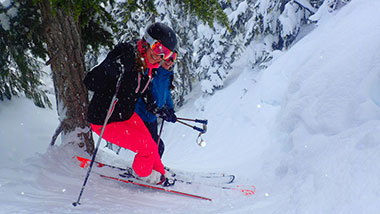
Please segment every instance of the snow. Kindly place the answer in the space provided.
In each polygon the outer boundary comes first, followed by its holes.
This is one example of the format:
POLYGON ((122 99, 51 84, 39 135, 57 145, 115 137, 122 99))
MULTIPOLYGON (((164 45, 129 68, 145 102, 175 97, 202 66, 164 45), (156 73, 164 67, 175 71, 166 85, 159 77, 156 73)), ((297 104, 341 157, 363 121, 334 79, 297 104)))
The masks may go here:
POLYGON ((310 20, 313 21, 320 21, 321 18, 326 18, 330 16, 332 11, 330 10, 332 10, 329 6, 330 1, 324 1, 322 5, 319 8, 316 13, 309 17, 310 20))
POLYGON ((10 0, 0 0, 0 3, 5 7, 9 7, 11 4, 10 0))
POLYGON ((306 0, 295 0, 295 2, 299 3, 301 5, 306 8, 310 11, 314 13, 315 13, 315 8, 306 0))
POLYGON ((36 152, 40 153, 44 153, 46 152, 52 136, 58 124, 56 112, 49 109, 36 108, 31 100, 15 98, 12 101, 4 100, 0 105, 0 167, 2 168, 8 165, 14 164, 16 166, 22 162, 24 158, 33 156, 36 152))
POLYGON ((11 2, 8 0, 1 0, 0 2, 5 9, 6 7, 6 13, 1 13, 0 16, 0 27, 1 27, 6 31, 8 31, 10 28, 10 18, 12 18, 16 16, 18 11, 17 6, 18 8, 18 2, 17 4, 16 2, 14 7, 11 6, 11 2))
POLYGON ((0 25, 3 29, 7 31, 8 29, 9 31, 10 27, 9 17, 3 13, 1 14, 0 15, 0 25))
POLYGON ((283 12, 279 17, 279 20, 281 24, 283 29, 282 28, 281 34, 284 38, 286 35, 290 35, 294 34, 294 30, 295 32, 297 28, 301 24, 297 22, 301 19, 299 18, 300 14, 297 14, 296 9, 297 11, 298 6, 290 3, 287 3, 283 12))
POLYGON ((244 14, 244 11, 247 10, 248 6, 247 2, 245 1, 241 2, 238 6, 238 7, 235 11, 228 15, 228 18, 231 24, 232 25, 233 25, 239 20, 239 16, 242 14, 244 14))
MULTIPOLYGON (((54 110, 36 108, 30 101, 21 98, 0 102, 0 213, 160 213, 249 213, 272 214, 303 213, 346 214, 355 213, 377 214, 380 209, 380 44, 380 26, 373 24, 373 20, 379 20, 380 1, 356 0, 348 4, 337 12, 324 17, 322 22, 286 52, 276 52, 273 62, 264 70, 253 69, 248 65, 250 56, 254 56, 254 50, 249 49, 235 65, 223 89, 216 91, 213 96, 201 96, 200 83, 188 97, 185 106, 177 111, 177 116, 193 118, 208 119, 208 131, 203 137, 208 146, 201 147, 196 144, 197 133, 190 128, 177 123, 165 123, 163 137, 167 147, 163 159, 164 164, 173 168, 196 172, 212 171, 234 173, 237 177, 235 185, 255 185, 256 191, 255 195, 245 196, 236 191, 228 191, 189 185, 187 192, 213 198, 212 202, 197 200, 122 184, 91 175, 81 200, 82 205, 74 207, 70 204, 77 199, 86 172, 77 166, 71 156, 86 154, 70 145, 48 146, 58 122, 58 116, 54 110)), ((102 161, 123 166, 133 157, 123 149, 118 157, 102 144, 97 157, 102 161)))

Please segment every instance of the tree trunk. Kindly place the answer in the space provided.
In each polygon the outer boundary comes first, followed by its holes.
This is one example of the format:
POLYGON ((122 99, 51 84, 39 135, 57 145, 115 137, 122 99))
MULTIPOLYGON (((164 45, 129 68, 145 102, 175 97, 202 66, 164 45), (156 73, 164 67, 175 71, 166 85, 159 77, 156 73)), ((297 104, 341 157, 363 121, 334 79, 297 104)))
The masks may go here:
POLYGON ((87 114, 87 108, 89 103, 88 98, 88 92, 83 82, 86 72, 84 56, 81 40, 79 23, 74 18, 72 12, 64 9, 55 8, 54 15, 51 7, 50 0, 41 0, 40 5, 42 18, 45 28, 44 35, 46 40, 49 58, 48 62, 51 66, 57 104, 57 110, 60 121, 62 125, 62 142, 65 144, 69 143, 76 144, 81 148, 85 147, 86 151, 92 155, 94 148, 94 143, 92 137, 92 133, 89 124, 86 120, 87 114))

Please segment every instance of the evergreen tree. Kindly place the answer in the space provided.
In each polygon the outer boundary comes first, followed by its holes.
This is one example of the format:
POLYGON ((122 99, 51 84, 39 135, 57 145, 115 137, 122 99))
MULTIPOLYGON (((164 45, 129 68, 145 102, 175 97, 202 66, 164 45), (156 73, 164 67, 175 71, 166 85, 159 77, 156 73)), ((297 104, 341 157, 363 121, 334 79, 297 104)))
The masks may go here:
MULTIPOLYGON (((314 0, 306 1, 288 0, 284 1, 274 0, 258 0, 256 1, 239 0, 235 1, 222 1, 221 5, 227 14, 231 28, 230 33, 216 24, 212 29, 212 33, 201 33, 208 31, 201 25, 197 27, 199 38, 194 42, 197 55, 193 60, 193 63, 202 80, 202 90, 207 94, 212 94, 215 89, 222 88, 231 66, 246 49, 252 49, 254 54, 250 60, 251 67, 265 67, 272 58, 272 51, 286 49, 293 43, 297 36, 302 25, 309 23, 308 19, 317 10, 310 2, 314 0)), ((320 3, 313 1, 313 5, 317 5, 320 3)))
POLYGON ((0 5, 0 53, 0 101, 5 98, 10 99, 14 96, 24 95, 33 100, 36 105, 40 107, 51 106, 50 102, 44 91, 40 87, 42 84, 41 79, 44 74, 41 70, 41 63, 37 58, 46 59, 46 51, 43 45, 43 40, 41 37, 43 29, 38 21, 35 21, 39 15, 37 9, 33 7, 32 1, 21 1, 19 2, 5 2, 0 5))

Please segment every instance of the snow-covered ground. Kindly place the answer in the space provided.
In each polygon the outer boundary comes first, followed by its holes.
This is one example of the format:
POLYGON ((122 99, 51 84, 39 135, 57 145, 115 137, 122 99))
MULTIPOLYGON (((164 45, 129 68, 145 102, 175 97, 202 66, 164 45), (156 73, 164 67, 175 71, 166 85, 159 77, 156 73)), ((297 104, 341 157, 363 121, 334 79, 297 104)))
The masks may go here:
MULTIPOLYGON (((77 166, 72 155, 86 155, 70 146, 59 145, 49 148, 50 140, 58 123, 55 111, 35 108, 29 100, 17 99, 0 103, 0 213, 87 213, 258 213, 262 214, 311 213, 356 213, 376 214, 380 211, 380 26, 375 20, 380 20, 380 1, 366 0, 355 0, 330 16, 322 17, 317 27, 286 52, 275 53, 276 58, 267 69, 259 71, 251 69, 246 65, 251 53, 249 49, 235 66, 225 88, 216 92, 213 96, 199 98, 200 89, 194 91, 188 98, 187 104, 177 112, 177 116, 209 119, 208 132, 202 138, 207 141, 207 146, 203 148, 194 143, 198 134, 187 126, 165 123, 163 138, 167 144, 163 160, 164 164, 173 168, 196 172, 216 171, 234 173, 237 177, 235 185, 256 185, 256 194, 247 197, 237 191, 223 190, 190 185, 185 191, 213 198, 212 202, 198 200, 132 186, 104 179, 92 174, 81 199, 82 205, 74 207, 70 204, 77 199, 86 172, 77 166)), ((102 146, 98 156, 101 161, 119 165, 126 164, 121 159, 131 159, 131 154, 122 150, 119 157, 102 146)))

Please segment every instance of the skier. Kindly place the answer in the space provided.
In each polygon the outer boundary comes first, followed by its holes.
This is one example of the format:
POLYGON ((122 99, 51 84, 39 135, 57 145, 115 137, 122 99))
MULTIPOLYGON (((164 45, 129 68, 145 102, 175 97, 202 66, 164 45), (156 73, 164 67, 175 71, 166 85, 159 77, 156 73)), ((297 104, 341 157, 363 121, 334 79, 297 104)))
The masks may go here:
POLYGON ((104 139, 119 146, 130 150, 136 153, 132 166, 134 172, 140 179, 153 184, 162 184, 165 180, 165 171, 158 152, 158 147, 140 117, 134 112, 136 103, 140 97, 144 102, 148 111, 159 116, 167 119, 172 117, 171 112, 166 111, 158 108, 148 86, 152 77, 152 70, 159 67, 161 61, 170 57, 177 46, 177 39, 173 29, 162 23, 152 23, 147 29, 142 39, 134 42, 123 42, 118 44, 107 56, 102 63, 92 69, 85 77, 84 82, 88 89, 94 92, 92 99, 88 108, 88 114, 87 118, 91 125, 92 130, 99 135, 106 117, 112 98, 116 91, 116 85, 119 75, 123 75, 121 81, 120 87, 117 94, 118 101, 114 107, 114 111, 108 121, 103 136, 104 139))
MULTIPOLYGON (((151 88, 152 94, 155 100, 156 105, 165 112, 168 117, 162 119, 175 123, 177 119, 175 114, 173 101, 171 95, 170 88, 172 87, 173 73, 173 68, 172 66, 177 56, 177 52, 174 52, 170 58, 162 62, 160 67, 155 71, 153 80, 149 87, 151 88)), ((158 126, 157 119, 156 115, 148 111, 146 106, 142 99, 139 99, 136 105, 135 111, 141 118, 143 120, 151 135, 158 145, 159 153, 161 159, 164 151, 164 143, 160 137, 160 142, 158 142, 158 126)))

